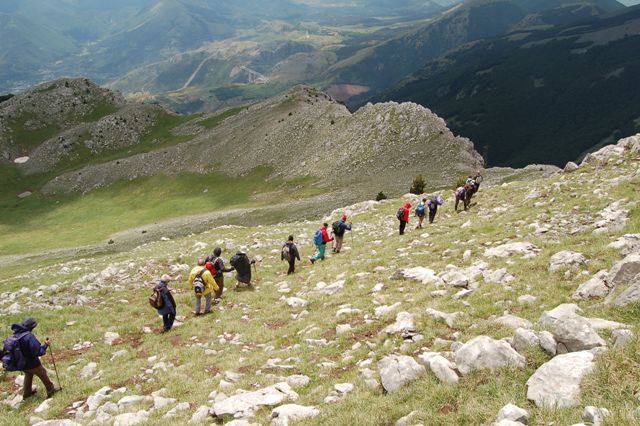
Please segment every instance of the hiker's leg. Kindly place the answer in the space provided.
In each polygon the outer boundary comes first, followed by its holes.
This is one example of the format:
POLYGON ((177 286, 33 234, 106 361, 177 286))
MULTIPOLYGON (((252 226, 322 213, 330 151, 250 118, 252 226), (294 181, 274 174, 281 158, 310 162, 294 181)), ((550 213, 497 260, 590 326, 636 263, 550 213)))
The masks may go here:
POLYGON ((204 314, 209 313, 211 312, 212 300, 212 293, 209 293, 209 294, 205 296, 205 309, 204 314))
POLYGON ((216 298, 221 298, 224 288, 224 276, 219 276, 221 277, 215 277, 214 279, 219 288, 217 292, 216 290, 216 298))
POLYGON ((289 261, 289 267, 287 273, 287 275, 293 274, 295 271, 295 259, 291 259, 293 260, 289 261))
POLYGON ((25 399, 32 395, 34 393, 32 388, 32 384, 33 374, 30 370, 26 370, 24 371, 23 392, 23 399, 25 399))
POLYGON ((335 251, 339 253, 342 248, 344 237, 345 236, 337 236, 336 234, 335 239, 335 251))
POLYGON ((325 256, 326 244, 322 244, 319 246, 318 259, 324 260, 325 256))
POLYGON ((168 331, 172 328, 176 315, 175 311, 164 316, 163 317, 165 330, 168 331), (165 318, 166 316, 166 320, 165 318))
POLYGON ((400 231, 399 229, 400 235, 403 235, 406 227, 407 222, 401 221, 400 222, 400 231))
MULTIPOLYGON (((46 369, 41 365, 33 369, 29 370, 32 374, 37 376, 41 380, 47 391, 47 396, 51 395, 55 391, 55 387, 49 378, 46 369)), ((26 382, 26 376, 25 379, 26 382)))
POLYGON ((436 211, 430 211, 429 214, 429 223, 433 223, 435 217, 436 211))
POLYGON ((200 312, 201 306, 201 295, 196 295, 195 309, 195 313, 197 316, 200 312))

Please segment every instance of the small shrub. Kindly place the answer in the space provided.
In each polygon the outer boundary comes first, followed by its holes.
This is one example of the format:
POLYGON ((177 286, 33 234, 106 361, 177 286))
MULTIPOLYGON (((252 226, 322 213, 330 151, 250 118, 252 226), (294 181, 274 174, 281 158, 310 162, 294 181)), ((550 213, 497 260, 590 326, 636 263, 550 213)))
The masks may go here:
POLYGON ((422 175, 417 175, 414 179, 411 187, 409 191, 410 193, 418 195, 424 193, 424 191, 426 184, 424 179, 422 175))
POLYGON ((384 200, 388 198, 381 190, 377 195, 376 197, 376 201, 379 201, 384 200))

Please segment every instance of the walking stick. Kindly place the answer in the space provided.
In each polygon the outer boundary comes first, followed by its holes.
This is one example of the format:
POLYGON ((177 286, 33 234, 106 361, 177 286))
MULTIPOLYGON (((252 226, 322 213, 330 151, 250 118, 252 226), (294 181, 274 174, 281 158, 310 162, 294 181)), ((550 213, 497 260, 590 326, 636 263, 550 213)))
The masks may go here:
POLYGON ((46 339, 46 340, 49 345, 49 350, 54 368, 60 391, 61 390, 62 390, 61 382, 60 381, 58 372, 53 353, 52 347, 50 343, 49 342, 49 338, 46 339))

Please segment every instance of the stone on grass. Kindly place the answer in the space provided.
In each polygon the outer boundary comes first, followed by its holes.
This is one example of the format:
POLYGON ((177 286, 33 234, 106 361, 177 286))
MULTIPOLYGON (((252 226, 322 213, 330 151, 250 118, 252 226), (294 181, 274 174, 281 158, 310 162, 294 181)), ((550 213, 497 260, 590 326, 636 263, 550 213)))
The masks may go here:
POLYGON ((150 396, 131 395, 121 398, 117 403, 119 408, 122 409, 126 407, 142 403, 143 402, 151 401, 154 399, 150 396))
POLYGON ((628 255, 623 259, 614 264, 609 273, 607 280, 610 286, 615 286, 627 284, 631 279, 640 274, 640 253, 633 253, 628 255))
POLYGON ((523 423, 507 419, 504 419, 502 420, 494 422, 492 426, 521 426, 525 425, 523 423))
POLYGON ((414 380, 426 371, 425 367, 417 363, 412 357, 395 355, 390 355, 385 357, 378 362, 378 368, 382 383, 385 390, 390 393, 396 392, 409 382, 414 380))
POLYGON ((176 402, 176 398, 167 398, 159 396, 153 396, 154 408, 155 409, 161 409, 176 402))
POLYGON ((531 295, 522 295, 517 298, 518 303, 525 304, 529 304, 534 303, 537 299, 535 296, 531 295))
POLYGON ((195 412, 192 416, 190 420, 190 423, 202 423, 206 421, 210 415, 210 411, 209 407, 205 406, 200 406, 195 412))
POLYGON ((81 369, 80 373, 80 377, 81 379, 85 379, 92 375, 95 370, 97 367, 97 363, 93 362, 91 362, 81 369))
POLYGON ((389 335, 405 333, 410 332, 415 332, 415 325, 413 315, 407 312, 399 312, 396 316, 396 322, 386 327, 384 331, 389 335))
POLYGON ((36 423, 33 425, 42 426, 82 426, 82 424, 71 420, 65 419, 61 420, 48 420, 36 423))
POLYGON ((614 347, 624 347, 634 339, 634 334, 631 330, 623 329, 612 330, 612 338, 614 347))
POLYGON ((593 406, 586 406, 583 412, 582 418, 585 423, 589 425, 596 426, 601 426, 603 422, 605 417, 609 417, 611 414, 609 410, 605 408, 601 408, 593 406))
POLYGON ((431 308, 426 308, 426 314, 437 319, 444 321, 450 328, 454 328, 456 319, 462 312, 447 313, 436 310, 431 308))
POLYGON ((229 397, 222 401, 213 404, 212 411, 218 418, 229 417, 250 417, 254 415, 255 411, 262 407, 269 406, 276 406, 287 400, 296 401, 299 397, 297 393, 285 382, 282 382, 251 392, 240 393, 229 397))
POLYGON ((380 306, 375 308, 374 313, 375 317, 380 317, 385 315, 400 307, 402 303, 398 302, 397 302, 390 306, 386 305, 380 306))
POLYGON ((575 304, 562 304, 549 311, 545 311, 541 316, 538 322, 541 326, 546 327, 551 327, 557 319, 566 315, 571 314, 575 314, 583 311, 575 304))
POLYGON ((48 410, 50 407, 50 399, 45 399, 34 411, 34 413, 38 414, 48 410))
POLYGON ((514 329, 522 328, 531 329, 532 327, 532 323, 525 319, 511 314, 505 313, 504 315, 495 319, 494 321, 507 327, 514 329))
POLYGON ((113 332, 105 332, 104 337, 104 343, 108 345, 113 345, 115 341, 119 339, 120 337, 119 333, 113 332))
POLYGON ((140 424, 145 422, 148 420, 149 414, 147 411, 142 410, 135 413, 127 413, 121 414, 115 417, 114 420, 113 426, 132 426, 140 424))
POLYGON ((536 371, 527 381, 527 398, 534 401, 538 407, 561 408, 577 406, 580 402, 580 385, 583 377, 595 368, 594 355, 587 351, 580 351, 556 356, 552 359, 539 367, 536 371))
POLYGON ((519 353, 523 353, 532 347, 538 346, 540 342, 539 338, 533 331, 526 329, 522 328, 518 328, 515 332, 514 336, 511 342, 511 346, 519 353))
POLYGON ((523 257, 531 257, 536 255, 540 251, 534 244, 527 242, 513 242, 486 249, 484 253, 484 257, 509 257, 515 255, 520 255, 523 257))
POLYGON ((571 251, 565 251, 561 251, 555 254, 551 257, 549 266, 548 270, 553 273, 559 271, 578 268, 586 264, 586 260, 585 256, 580 253, 571 251))
POLYGON ((563 170, 565 173, 569 173, 574 171, 578 169, 579 166, 574 162, 570 161, 568 162, 567 162, 563 170))
POLYGON ((509 403, 501 408, 498 413, 496 421, 507 420, 518 422, 523 424, 527 424, 530 416, 526 410, 519 407, 513 404, 509 403))
POLYGON ((170 418, 176 416, 179 411, 185 411, 189 409, 191 405, 187 402, 182 402, 180 403, 179 403, 173 408, 166 413, 163 417, 164 418, 170 418))
POLYGON ((553 356, 555 356, 557 351, 557 343, 551 332, 545 331, 541 331, 538 335, 540 345, 544 351, 553 356))
POLYGON ((606 342, 600 337, 592 327, 588 320, 576 314, 566 315, 555 321, 552 327, 552 332, 556 341, 563 344, 569 352, 574 352, 586 350, 602 346, 606 346, 606 342))
POLYGON ((640 234, 625 234, 624 236, 620 237, 614 242, 610 243, 607 247, 619 250, 622 255, 626 256, 634 252, 640 252, 640 234))
POLYGON ((609 293, 610 289, 606 281, 608 273, 606 270, 601 270, 590 279, 579 286, 573 294, 572 299, 576 300, 605 297, 609 293))
POLYGON ((475 370, 487 369, 494 370, 508 366, 513 366, 522 369, 525 365, 525 358, 513 349, 507 342, 499 340, 495 340, 488 336, 481 335, 474 338, 466 343, 459 349, 455 353, 455 361, 459 371, 462 375, 466 375, 475 370))
POLYGON ((442 356, 440 355, 436 355, 429 358, 428 365, 430 369, 439 380, 444 383, 450 385, 456 385, 459 380, 458 374, 456 372, 456 366, 451 362, 442 356))
POLYGON ((408 414, 404 416, 396 421, 395 426, 407 426, 411 424, 412 420, 415 416, 418 413, 415 411, 413 411, 408 414))
POLYGON ((448 287, 467 287, 470 281, 469 277, 461 272, 456 270, 448 271, 440 275, 440 277, 448 287))
POLYGON ((630 305, 636 304, 640 303, 640 277, 636 277, 635 281, 628 287, 618 295, 614 294, 610 294, 605 301, 606 304, 613 304, 614 306, 623 307, 630 305))
POLYGON ((292 423, 302 419, 316 417, 320 412, 318 409, 312 406, 305 406, 294 404, 284 404, 272 410, 271 416, 272 420, 271 426, 287 426, 292 423))
POLYGON ((290 384, 291 386, 296 387, 302 387, 306 386, 310 383, 310 379, 308 376, 304 375, 293 375, 286 377, 286 382, 290 384))
POLYGON ((421 267, 415 267, 411 268, 403 269, 397 272, 392 278, 404 279, 408 279, 418 281, 424 284, 439 284, 443 282, 432 269, 421 267))
POLYGON ((506 285, 515 279, 514 276, 509 273, 506 268, 499 268, 501 269, 483 271, 482 274, 485 283, 491 284, 495 284, 506 285))
POLYGON ((286 305, 293 308, 304 307, 308 306, 309 302, 301 298, 295 297, 290 297, 285 300, 286 305))

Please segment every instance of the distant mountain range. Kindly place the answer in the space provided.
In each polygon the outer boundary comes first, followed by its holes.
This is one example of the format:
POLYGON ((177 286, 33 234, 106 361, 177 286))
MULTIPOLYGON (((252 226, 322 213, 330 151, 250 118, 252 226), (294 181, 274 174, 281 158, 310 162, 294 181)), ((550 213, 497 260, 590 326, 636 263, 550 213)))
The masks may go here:
POLYGON ((608 143, 623 135, 640 131, 640 79, 640 43, 640 5, 594 19, 584 19, 574 24, 539 28, 533 20, 530 27, 523 27, 504 36, 468 44, 430 63, 396 86, 375 99, 413 101, 426 105, 445 118, 453 130, 469 136, 491 165, 519 166, 539 162, 562 164, 567 161, 574 160, 593 148, 593 140, 608 143))

